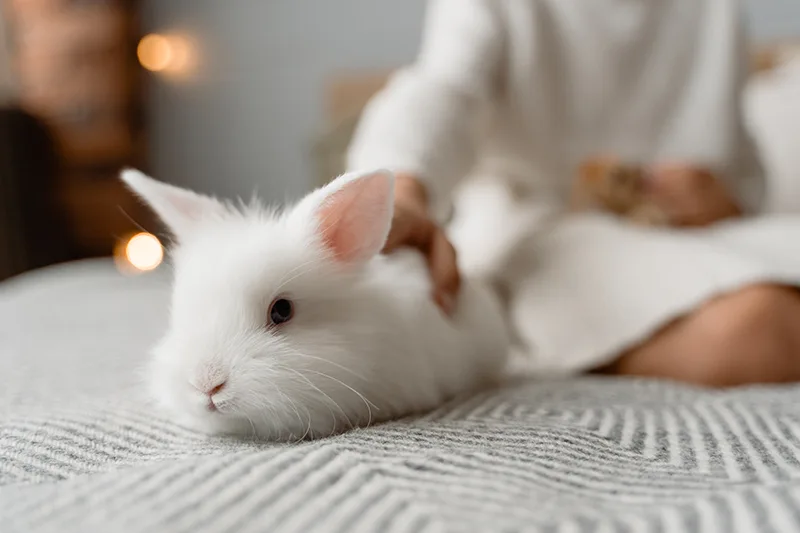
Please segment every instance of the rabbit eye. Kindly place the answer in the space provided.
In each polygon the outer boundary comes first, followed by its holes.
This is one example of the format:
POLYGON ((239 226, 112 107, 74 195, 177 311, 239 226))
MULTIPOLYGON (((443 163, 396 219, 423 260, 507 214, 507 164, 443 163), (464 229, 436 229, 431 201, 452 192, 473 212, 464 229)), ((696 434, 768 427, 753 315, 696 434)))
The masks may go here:
POLYGON ((294 313, 294 305, 292 301, 285 298, 276 298, 269 307, 268 325, 279 325, 290 321, 294 313))

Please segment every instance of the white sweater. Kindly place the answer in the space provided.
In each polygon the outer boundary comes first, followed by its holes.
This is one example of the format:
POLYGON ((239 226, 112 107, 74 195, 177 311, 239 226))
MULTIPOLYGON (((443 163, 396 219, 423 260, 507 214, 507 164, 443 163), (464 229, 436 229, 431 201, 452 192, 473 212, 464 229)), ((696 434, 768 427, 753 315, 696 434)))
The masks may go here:
POLYGON ((543 193, 562 200, 567 196, 575 166, 586 156, 603 152, 643 161, 678 160, 707 165, 719 171, 746 210, 760 208, 765 186, 759 159, 743 125, 741 97, 747 74, 746 47, 737 0, 430 0, 421 50, 414 65, 397 73, 385 89, 368 104, 349 153, 349 168, 381 167, 415 173, 425 180, 434 199, 446 202, 457 183, 471 172, 511 174, 529 181, 543 193))

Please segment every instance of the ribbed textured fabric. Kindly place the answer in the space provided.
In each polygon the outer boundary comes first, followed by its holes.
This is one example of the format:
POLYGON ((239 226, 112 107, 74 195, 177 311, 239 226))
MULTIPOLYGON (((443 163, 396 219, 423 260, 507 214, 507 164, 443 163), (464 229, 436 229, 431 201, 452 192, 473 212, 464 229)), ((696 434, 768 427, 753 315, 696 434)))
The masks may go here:
POLYGON ((798 387, 763 387, 717 392, 657 382, 599 379, 509 383, 505 388, 451 403, 432 413, 315 442, 287 445, 204 437, 178 427, 153 413, 141 397, 136 370, 163 323, 168 280, 159 274, 131 279, 121 278, 105 262, 91 262, 38 272, 0 287, 0 528, 4 532, 132 532, 435 532, 444 531, 631 532, 794 532, 800 530, 800 395, 798 387))
POLYGON ((4 419, 0 431, 0 516, 6 532, 65 531, 217 532, 232 531, 527 531, 792 532, 800 529, 798 489, 800 412, 796 389, 712 393, 656 384, 587 380, 513 386, 451 405, 425 417, 393 423, 317 442, 282 446, 199 437, 129 405, 100 402, 96 408, 51 411, 34 416, 26 412, 4 419))

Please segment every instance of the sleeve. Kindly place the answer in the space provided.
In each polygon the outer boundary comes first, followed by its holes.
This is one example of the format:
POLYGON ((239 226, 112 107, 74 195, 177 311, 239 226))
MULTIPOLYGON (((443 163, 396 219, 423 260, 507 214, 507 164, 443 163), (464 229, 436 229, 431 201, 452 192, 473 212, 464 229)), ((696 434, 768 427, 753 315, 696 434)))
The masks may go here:
POLYGON ((767 177, 760 150, 758 148, 746 121, 745 108, 745 93, 750 77, 750 44, 741 12, 741 6, 737 6, 735 13, 737 14, 734 37, 735 41, 735 50, 736 70, 734 85, 736 93, 735 101, 736 109, 732 110, 732 116, 736 117, 733 162, 731 170, 728 174, 729 180, 728 186, 745 214, 755 214, 763 210, 766 198, 767 177))
POLYGON ((415 174, 425 183, 433 206, 438 212, 459 180, 469 171, 474 162, 482 116, 496 95, 504 38, 497 14, 495 0, 429 0, 421 48, 415 64, 395 74, 384 89, 372 99, 365 109, 347 154, 348 169, 383 168, 415 174))

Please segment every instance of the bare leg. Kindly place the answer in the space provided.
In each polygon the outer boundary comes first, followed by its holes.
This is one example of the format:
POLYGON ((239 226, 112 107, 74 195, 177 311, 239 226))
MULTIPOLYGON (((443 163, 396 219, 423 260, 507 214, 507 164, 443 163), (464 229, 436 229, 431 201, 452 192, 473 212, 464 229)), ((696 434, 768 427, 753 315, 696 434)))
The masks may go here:
POLYGON ((666 378, 701 385, 720 387, 757 383, 776 383, 800 381, 800 294, 793 288, 774 285, 758 285, 749 287, 711 301, 691 314, 667 326, 643 344, 627 352, 600 372, 628 375, 666 378))

